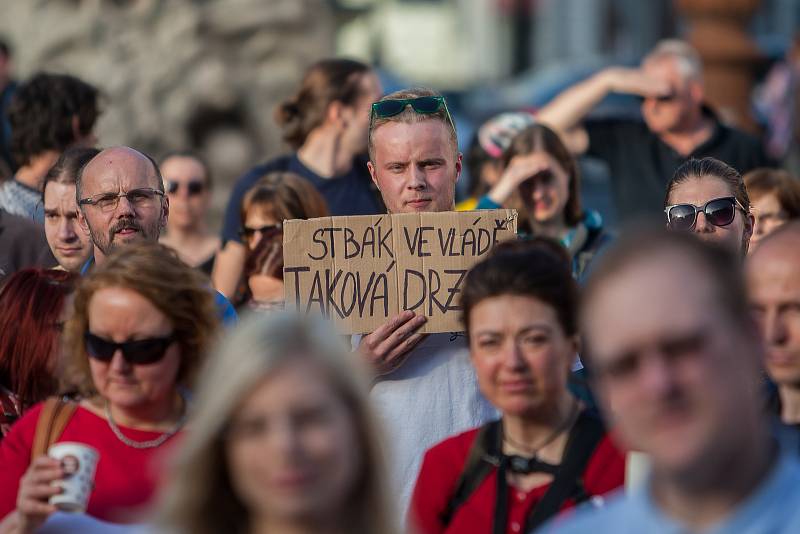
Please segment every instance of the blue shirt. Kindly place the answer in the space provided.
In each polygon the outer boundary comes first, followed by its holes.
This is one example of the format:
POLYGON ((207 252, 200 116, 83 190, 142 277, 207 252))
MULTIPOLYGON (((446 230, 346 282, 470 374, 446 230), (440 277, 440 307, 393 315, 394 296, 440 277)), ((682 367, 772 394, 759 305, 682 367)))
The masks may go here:
POLYGON ((364 157, 355 157, 351 171, 345 174, 328 178, 320 177, 300 161, 296 154, 283 156, 264 164, 254 167, 239 179, 232 190, 225 212, 222 234, 223 243, 230 240, 241 242, 239 234, 241 223, 241 206, 244 195, 263 177, 270 172, 291 172, 311 182, 324 198, 331 215, 369 215, 386 213, 380 196, 372 181, 364 157))
MULTIPOLYGON (((728 516, 709 528, 703 530, 701 534, 800 534, 800 464, 794 454, 782 453, 765 480, 728 516)), ((557 518, 546 525, 543 531, 547 534, 576 534, 580 533, 603 534, 685 534, 700 533, 664 514, 653 500, 648 488, 648 483, 628 497, 618 494, 603 508, 583 508, 574 515, 563 519, 557 518)))

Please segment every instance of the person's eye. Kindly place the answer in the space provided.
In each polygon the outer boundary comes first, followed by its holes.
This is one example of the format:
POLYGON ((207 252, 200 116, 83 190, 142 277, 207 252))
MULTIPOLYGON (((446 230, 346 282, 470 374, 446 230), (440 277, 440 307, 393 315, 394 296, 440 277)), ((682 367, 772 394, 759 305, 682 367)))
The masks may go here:
POLYGON ((500 344, 500 339, 496 337, 486 337, 484 338, 478 338, 477 343, 478 347, 483 348, 497 348, 500 344))
POLYGON ((613 379, 620 380, 633 376, 638 366, 638 360, 633 356, 626 356, 617 359, 611 363, 607 364, 603 370, 603 374, 613 379))
POLYGON ((439 161, 426 161, 428 162, 424 162, 422 166, 427 169, 436 169, 441 167, 442 163, 439 161))
POLYGON ((547 343, 549 341, 549 337, 544 334, 535 334, 533 335, 528 335, 523 338, 523 342, 527 345, 532 346, 540 346, 547 343))
POLYGON ((331 420, 332 416, 329 409, 319 407, 304 410, 296 414, 295 419, 300 426, 312 426, 326 423, 331 420))
POLYGON ((235 438, 250 438, 262 435, 268 430, 268 424, 265 418, 257 417, 236 422, 231 426, 230 435, 235 438))
POLYGON ((59 217, 57 213, 46 213, 45 216, 46 219, 52 221, 54 221, 58 219, 59 217))
POLYGON ((135 190, 128 193, 128 198, 133 202, 139 202, 143 201, 148 200, 153 197, 153 192, 146 190, 135 190))

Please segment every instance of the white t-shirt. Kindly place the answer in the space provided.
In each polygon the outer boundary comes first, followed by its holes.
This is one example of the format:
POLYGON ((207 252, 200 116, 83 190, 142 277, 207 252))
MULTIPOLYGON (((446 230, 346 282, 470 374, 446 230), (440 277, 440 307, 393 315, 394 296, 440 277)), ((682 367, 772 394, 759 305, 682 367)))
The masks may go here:
POLYGON ((430 334, 414 348, 400 367, 391 373, 381 377, 372 389, 370 395, 375 409, 382 423, 389 450, 388 458, 393 495, 398 497, 398 513, 405 515, 424 452, 432 446, 450 436, 481 425, 500 416, 479 391, 475 373, 470 361, 466 338, 463 333, 430 334))

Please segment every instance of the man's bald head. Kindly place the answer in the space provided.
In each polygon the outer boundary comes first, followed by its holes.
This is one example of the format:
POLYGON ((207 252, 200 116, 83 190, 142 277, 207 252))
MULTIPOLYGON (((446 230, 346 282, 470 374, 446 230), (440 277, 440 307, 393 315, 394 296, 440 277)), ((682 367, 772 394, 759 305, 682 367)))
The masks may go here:
POLYGON ((153 159, 143 153, 128 147, 114 147, 102 151, 81 168, 76 179, 76 194, 79 207, 78 222, 95 245, 95 260, 99 263, 117 246, 136 241, 157 241, 161 231, 166 225, 169 212, 169 202, 164 193, 164 185, 158 166, 153 159))
POLYGON ((747 259, 747 276, 751 307, 759 327, 766 350, 765 366, 771 378, 781 388, 800 389, 800 222, 791 222, 781 227, 761 241, 756 249, 747 259))
POLYGON ((93 171, 98 171, 104 168, 113 167, 121 165, 140 167, 149 178, 153 178, 153 186, 164 193, 164 185, 162 176, 158 165, 154 159, 148 155, 130 147, 124 146, 106 148, 80 168, 76 178, 76 191, 77 201, 81 199, 83 184, 87 175, 91 178, 93 171))

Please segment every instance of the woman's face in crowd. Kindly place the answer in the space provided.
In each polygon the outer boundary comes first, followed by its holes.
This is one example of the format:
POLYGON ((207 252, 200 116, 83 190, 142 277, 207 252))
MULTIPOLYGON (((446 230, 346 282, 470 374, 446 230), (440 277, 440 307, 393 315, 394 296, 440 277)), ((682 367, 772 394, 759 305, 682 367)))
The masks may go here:
POLYGON ((194 158, 185 156, 171 156, 162 163, 161 170, 169 197, 170 207, 168 225, 181 228, 190 228, 196 226, 198 222, 204 218, 209 205, 210 199, 206 172, 202 164, 194 158))
MULTIPOLYGON (((731 249, 738 253, 746 252, 752 233, 752 222, 750 216, 737 208, 735 212, 734 220, 728 226, 716 226, 708 222, 703 212, 697 213, 695 225, 691 231, 704 240, 718 243, 731 249)), ((678 184, 671 193, 668 204, 690 204, 701 207, 711 200, 724 197, 733 197, 733 193, 727 183, 720 179, 713 176, 706 176, 700 179, 693 177, 678 184)))
POLYGON ((788 215, 783 209, 775 193, 772 192, 759 195, 753 195, 751 198, 751 207, 754 218, 754 222, 753 235, 751 239, 751 246, 754 248, 759 241, 777 229, 788 221, 788 215))
POLYGON ((538 151, 524 156, 525 161, 538 170, 535 174, 520 185, 520 193, 529 210, 534 222, 540 224, 549 223, 562 216, 569 197, 569 184, 570 178, 565 170, 552 155, 544 151, 538 151))
POLYGON ((566 336, 558 320, 555 309, 539 300, 529 296, 503 295, 484 299, 473 307, 470 314, 470 351, 481 391, 492 404, 504 414, 519 416, 544 413, 555 406, 564 392, 569 371, 577 350, 576 338, 566 336))
MULTIPOLYGON (((140 409, 149 405, 155 406, 164 402, 173 402, 177 376, 181 360, 180 350, 177 343, 172 343, 158 362, 144 365, 127 363, 119 349, 114 354, 110 363, 89 357, 89 361, 92 378, 97 391, 113 406, 140 409)), ((96 291, 89 301, 88 310, 88 328, 91 333, 106 340, 119 343, 141 340, 166 337, 172 334, 173 328, 169 319, 149 300, 137 292, 123 287, 106 287, 96 291)))
POLYGON ((356 435, 356 426, 350 411, 323 371, 314 363, 299 357, 277 369, 248 394, 232 416, 226 451, 228 468, 234 490, 251 514, 287 521, 330 517, 341 512, 337 510, 350 497, 360 469, 359 460, 362 453, 356 435))
POLYGON ((252 206, 249 210, 245 219, 245 229, 254 230, 245 237, 246 244, 249 250, 253 251, 265 235, 258 229, 278 224, 277 219, 267 210, 260 206, 252 206))

